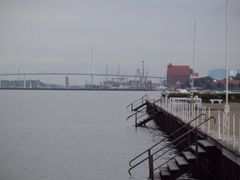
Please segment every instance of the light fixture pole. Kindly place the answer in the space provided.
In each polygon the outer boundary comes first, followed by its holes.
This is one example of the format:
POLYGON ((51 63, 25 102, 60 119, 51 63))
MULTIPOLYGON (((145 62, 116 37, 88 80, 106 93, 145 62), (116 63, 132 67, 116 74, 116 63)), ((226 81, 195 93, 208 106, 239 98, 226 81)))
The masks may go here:
POLYGON ((229 92, 228 86, 229 74, 228 59, 228 0, 226 0, 226 20, 225 18, 226 22, 225 20, 226 26, 226 42, 225 42, 226 44, 225 49, 226 47, 225 57, 226 55, 225 59, 226 57, 226 100, 225 104, 224 111, 225 114, 229 114, 230 110, 230 108, 228 102, 228 92, 229 94, 228 90, 229 92))
POLYGON ((191 87, 193 93, 194 87, 194 78, 195 64, 195 51, 196 37, 196 17, 194 20, 194 32, 193 47, 193 65, 192 78, 191 87))
MULTIPOLYGON (((227 138, 227 143, 228 145, 230 141, 229 137, 230 131, 230 107, 228 103, 228 80, 229 76, 228 59, 228 0, 226 0, 226 17, 225 21, 226 29, 226 40, 225 44, 226 50, 225 54, 226 56, 226 100, 224 108, 223 117, 223 136, 226 134, 227 138)), ((223 141, 224 141, 225 138, 223 137, 223 141)))

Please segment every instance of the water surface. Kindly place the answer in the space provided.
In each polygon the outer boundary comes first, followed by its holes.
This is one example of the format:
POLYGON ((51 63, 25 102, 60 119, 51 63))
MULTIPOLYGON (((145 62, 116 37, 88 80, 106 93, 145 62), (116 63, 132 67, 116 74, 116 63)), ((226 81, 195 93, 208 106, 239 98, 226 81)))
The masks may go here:
MULTIPOLYGON (((0 96, 0 180, 80 180, 114 180, 145 179, 148 175, 147 169, 143 166, 134 171, 134 175, 131 179, 127 173, 128 165, 128 161, 136 154, 144 150, 155 142, 162 138, 162 132, 154 128, 154 123, 150 124, 153 128, 140 128, 136 130, 133 126, 133 120, 126 121, 126 118, 129 113, 125 108, 128 103, 145 94, 147 92, 115 92, 93 91, 5 91, 1 90, 0 96)), ((148 94, 156 97, 158 92, 148 92, 148 94)))

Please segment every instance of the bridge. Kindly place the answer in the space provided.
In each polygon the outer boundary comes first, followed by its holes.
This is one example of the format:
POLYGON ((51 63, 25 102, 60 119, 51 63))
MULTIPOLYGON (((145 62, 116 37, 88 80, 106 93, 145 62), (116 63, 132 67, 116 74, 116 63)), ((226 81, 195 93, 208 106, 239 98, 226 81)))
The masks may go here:
MULTIPOLYGON (((138 75, 134 75, 118 74, 114 74, 96 73, 95 74, 89 73, 74 73, 58 72, 48 73, 50 72, 44 73, 39 72, 37 73, 1 73, 0 76, 71 76, 89 76, 110 77, 131 77, 136 78, 134 77, 139 77, 138 75)), ((148 76, 144 76, 144 78, 153 79, 165 80, 167 78, 163 76, 156 76, 146 75, 148 76)))
POLYGON ((102 87, 120 87, 140 89, 152 88, 154 87, 150 85, 153 83, 146 80, 155 79, 155 82, 162 83, 167 77, 145 75, 142 73, 138 73, 135 75, 124 74, 116 73, 118 74, 102 73, 83 73, 77 72, 79 73, 69 72, 35 72, 21 73, 17 73, 1 73, 0 76, 1 80, 0 87, 3 88, 33 88, 33 87, 37 88, 41 87, 56 88, 64 87, 68 88, 72 87, 73 88, 81 88, 84 86, 88 86, 96 88, 100 85, 102 87), (49 83, 49 79, 47 84, 45 83, 41 83, 40 80, 41 78, 50 77, 54 77, 54 83, 49 83), (69 85, 69 76, 74 76, 78 78, 78 82, 73 84, 69 85), (62 82, 56 84, 56 77, 60 77, 65 76, 65 85, 62 84, 62 82), (100 78, 106 78, 106 80, 101 83, 95 84, 94 78, 100 78), (90 83, 85 82, 84 84, 80 82, 84 79, 80 77, 86 77, 90 79, 90 83), (8 77, 13 77, 13 80, 16 76, 18 81, 10 81, 4 79, 8 77), (37 82, 33 82, 29 77, 39 77, 37 82), (112 77, 112 79, 108 81, 107 77, 112 77), (20 80, 20 75, 24 79, 20 80), (132 78, 134 80, 128 80, 128 78, 132 78))

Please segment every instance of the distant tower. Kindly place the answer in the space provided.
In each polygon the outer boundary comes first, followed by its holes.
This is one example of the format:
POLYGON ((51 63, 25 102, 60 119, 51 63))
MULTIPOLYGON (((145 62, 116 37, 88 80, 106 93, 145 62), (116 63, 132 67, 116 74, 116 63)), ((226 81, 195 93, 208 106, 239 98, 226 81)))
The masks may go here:
POLYGON ((94 65, 94 49, 92 46, 92 71, 91 84, 94 85, 94 76, 95 72, 94 65))
POLYGON ((23 81, 24 85, 23 83, 23 88, 26 88, 26 78, 24 73, 24 83, 23 81))
POLYGON ((106 65, 106 81, 108 81, 108 65, 106 65))
POLYGON ((119 83, 120 80, 120 65, 118 64, 117 73, 117 77, 119 83))
POLYGON ((141 86, 144 87, 144 82, 145 70, 144 61, 142 61, 142 73, 140 81, 141 86))
POLYGON ((65 76, 65 86, 68 87, 69 87, 69 77, 67 76, 65 76))

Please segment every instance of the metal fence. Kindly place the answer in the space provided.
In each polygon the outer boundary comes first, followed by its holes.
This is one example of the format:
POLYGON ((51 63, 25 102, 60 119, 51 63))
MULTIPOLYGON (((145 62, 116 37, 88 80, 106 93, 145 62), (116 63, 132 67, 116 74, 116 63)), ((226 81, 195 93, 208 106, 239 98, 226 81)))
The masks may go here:
POLYGON ((212 137, 225 146, 236 153, 240 153, 240 118, 231 113, 227 115, 223 112, 219 110, 212 110, 208 107, 204 106, 200 100, 196 98, 195 101, 191 100, 191 101, 187 98, 162 98, 162 100, 155 103, 158 106, 169 113, 170 113, 184 122, 187 123, 192 119, 203 113, 206 114, 206 117, 200 117, 195 121, 191 123, 191 127, 195 127, 199 124, 204 121, 205 118, 210 118, 208 117, 213 116, 217 119, 216 123, 209 121, 205 124, 202 124, 198 129, 202 132, 212 137))

